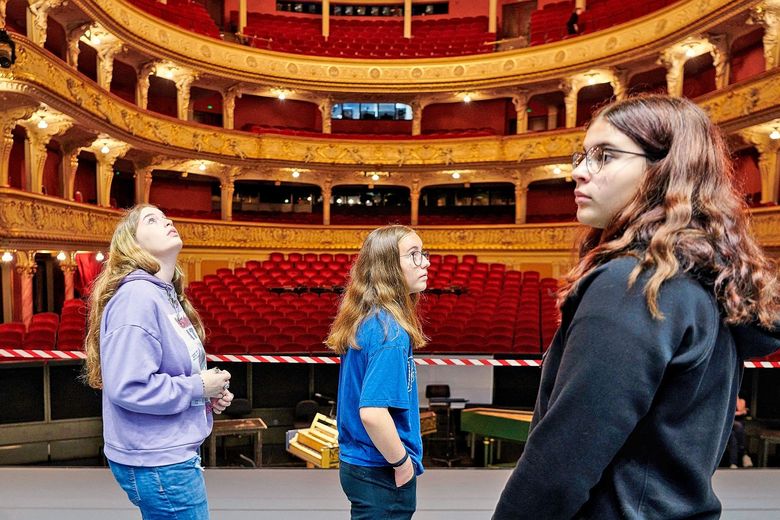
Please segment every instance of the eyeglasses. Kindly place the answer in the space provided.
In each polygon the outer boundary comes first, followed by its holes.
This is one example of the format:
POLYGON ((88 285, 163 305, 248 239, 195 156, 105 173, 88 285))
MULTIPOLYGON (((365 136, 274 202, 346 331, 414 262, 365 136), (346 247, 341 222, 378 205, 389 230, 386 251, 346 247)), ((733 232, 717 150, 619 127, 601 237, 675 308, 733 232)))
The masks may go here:
POLYGON ((582 162, 584 158, 586 162, 586 167, 589 174, 596 175, 602 168, 609 153, 623 153, 648 158, 646 154, 605 147, 597 145, 583 152, 574 152, 572 155, 572 170, 576 169, 582 162))
POLYGON ((422 266, 423 257, 425 260, 429 260, 430 253, 426 250, 418 251, 416 250, 411 252, 404 255, 399 256, 404 257, 410 256, 414 265, 418 267, 422 266))

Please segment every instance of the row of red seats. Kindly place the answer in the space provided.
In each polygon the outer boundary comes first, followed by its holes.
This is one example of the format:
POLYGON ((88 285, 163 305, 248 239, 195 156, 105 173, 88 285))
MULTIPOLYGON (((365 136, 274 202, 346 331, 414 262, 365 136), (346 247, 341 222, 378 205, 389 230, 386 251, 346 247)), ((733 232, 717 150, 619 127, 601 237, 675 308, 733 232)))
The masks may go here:
POLYGON ((0 324, 0 348, 31 349, 52 350, 56 346, 63 350, 78 350, 82 348, 85 329, 85 320, 86 316, 85 305, 82 300, 66 300, 63 305, 62 316, 55 313, 49 312, 34 314, 28 327, 23 323, 18 322, 0 324))
POLYGON ((216 24, 203 5, 198 2, 187 0, 168 0, 167 3, 162 3, 155 0, 130 0, 130 2, 146 12, 152 15, 191 31, 215 38, 220 38, 221 34, 216 24))

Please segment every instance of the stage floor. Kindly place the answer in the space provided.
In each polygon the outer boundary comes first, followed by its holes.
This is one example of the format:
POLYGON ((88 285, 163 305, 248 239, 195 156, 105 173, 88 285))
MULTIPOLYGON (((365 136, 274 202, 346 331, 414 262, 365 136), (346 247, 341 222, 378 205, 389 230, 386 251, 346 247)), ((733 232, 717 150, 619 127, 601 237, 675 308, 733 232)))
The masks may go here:
MULTIPOLYGON (((348 518, 349 505, 340 489, 337 470, 277 469, 206 469, 206 477, 213 520, 264 519, 303 520, 327 520, 348 518)), ((109 469, 99 468, 4 467, 0 469, 0 520, 137 520, 141 517, 115 483, 109 469)), ((418 510, 414 520, 463 520, 488 519, 509 472, 505 469, 430 469, 418 480, 418 510)), ((723 520, 759 519, 763 520, 780 519, 780 469, 745 469, 741 470, 719 470, 714 477, 715 489, 724 506, 723 520)))

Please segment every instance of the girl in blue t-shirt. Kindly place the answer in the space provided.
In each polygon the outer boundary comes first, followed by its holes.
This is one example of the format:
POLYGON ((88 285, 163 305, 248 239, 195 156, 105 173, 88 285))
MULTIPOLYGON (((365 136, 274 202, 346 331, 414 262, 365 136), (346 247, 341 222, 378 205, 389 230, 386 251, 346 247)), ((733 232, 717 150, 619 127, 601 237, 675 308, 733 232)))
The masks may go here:
POLYGON ((410 227, 395 225, 376 229, 368 235, 352 268, 349 281, 326 344, 341 356, 337 417, 339 437, 341 486, 351 503, 351 519, 410 519, 416 508, 416 476, 423 472, 418 398, 413 349, 424 346, 426 340, 416 310, 419 295, 427 286, 428 252, 422 249, 422 240, 410 227))

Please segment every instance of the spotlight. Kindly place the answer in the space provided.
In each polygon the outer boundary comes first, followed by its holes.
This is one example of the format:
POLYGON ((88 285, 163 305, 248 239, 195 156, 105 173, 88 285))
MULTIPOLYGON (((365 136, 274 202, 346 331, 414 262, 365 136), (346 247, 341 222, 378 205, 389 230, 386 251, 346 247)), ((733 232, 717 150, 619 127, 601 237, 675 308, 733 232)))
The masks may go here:
POLYGON ((2 258, 2 262, 7 263, 11 262, 14 258, 13 254, 9 251, 5 251, 2 255, 1 260, 2 258))
POLYGON ((45 119, 42 116, 39 122, 38 121, 37 127, 40 129, 45 129, 49 126, 45 119))
POLYGON ((286 94, 282 91, 281 90, 278 94, 278 99, 283 101, 284 100, 286 99, 286 94))
POLYGON ((284 199, 284 203, 287 204, 289 203, 289 199, 284 199))
POLYGON ((61 262, 66 260, 67 256, 64 251, 60 251, 56 256, 57 260, 61 262))
POLYGON ((101 262, 105 259, 105 257, 103 253, 99 251, 99 252, 96 253, 95 258, 96 261, 101 262))
POLYGON ((380 177, 379 176, 378 174, 373 174, 371 178, 373 179, 371 180, 378 181, 380 177))
POLYGON ((773 140, 777 140, 780 139, 780 131, 776 128, 769 134, 769 138, 773 140))
POLYGON ((109 153, 110 149, 108 146, 109 145, 104 144, 100 149, 101 153, 105 154, 109 153))
POLYGON ((205 162, 201 162, 198 167, 199 171, 205 171, 206 169, 206 167, 205 162))
POLYGON ((308 196, 307 199, 308 202, 311 202, 312 200, 312 196, 308 196))
POLYGON ((561 172, 561 168, 556 166, 553 170, 553 172, 555 175, 559 175, 561 172))
POLYGON ((300 172, 296 170, 294 170, 291 175, 292 175, 293 178, 299 178, 300 176, 300 172))
POLYGON ((452 173, 452 178, 455 179, 459 179, 461 177, 460 173, 456 172, 452 173))
POLYGON ((469 103, 471 101, 471 97, 470 94, 466 94, 465 96, 464 94, 463 100, 465 103, 469 103))
POLYGON ((16 62, 16 44, 5 30, 0 29, 0 67, 5 68, 9 68, 16 62))

